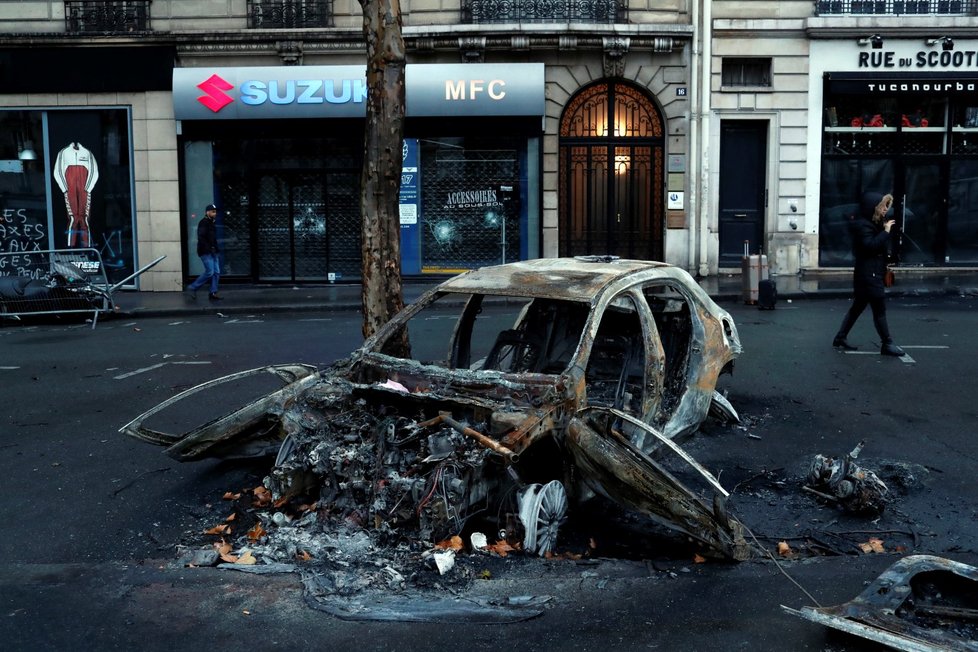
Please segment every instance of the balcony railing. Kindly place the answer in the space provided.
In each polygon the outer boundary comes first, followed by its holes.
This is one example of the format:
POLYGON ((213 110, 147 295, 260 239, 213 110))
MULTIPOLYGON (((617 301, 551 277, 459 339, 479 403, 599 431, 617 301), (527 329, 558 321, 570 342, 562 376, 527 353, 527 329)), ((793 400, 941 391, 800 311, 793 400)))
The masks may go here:
POLYGON ((462 0, 462 23, 475 24, 504 23, 594 23, 609 24, 626 22, 628 5, 627 0, 462 0))
POLYGON ((66 30, 70 33, 119 33, 150 31, 150 8, 151 0, 65 0, 66 30))
POLYGON ((254 29, 265 28, 269 29, 282 28, 292 29, 329 27, 333 25, 333 0, 248 0, 248 27, 254 29))
POLYGON ((815 14, 821 16, 834 15, 974 15, 978 6, 978 0, 815 0, 815 14))

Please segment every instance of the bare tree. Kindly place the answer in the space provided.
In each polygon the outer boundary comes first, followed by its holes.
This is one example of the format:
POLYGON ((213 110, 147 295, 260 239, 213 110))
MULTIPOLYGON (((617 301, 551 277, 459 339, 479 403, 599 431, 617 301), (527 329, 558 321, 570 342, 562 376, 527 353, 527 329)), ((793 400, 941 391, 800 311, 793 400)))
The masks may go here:
MULTIPOLYGON (((361 181, 363 335, 368 338, 403 307, 400 267, 400 240, 399 195, 402 166, 403 129, 405 100, 405 51, 399 0, 359 0, 363 11, 363 26, 367 49, 367 97, 364 160, 361 181)), ((408 347, 406 336, 403 343, 405 355, 408 347)))

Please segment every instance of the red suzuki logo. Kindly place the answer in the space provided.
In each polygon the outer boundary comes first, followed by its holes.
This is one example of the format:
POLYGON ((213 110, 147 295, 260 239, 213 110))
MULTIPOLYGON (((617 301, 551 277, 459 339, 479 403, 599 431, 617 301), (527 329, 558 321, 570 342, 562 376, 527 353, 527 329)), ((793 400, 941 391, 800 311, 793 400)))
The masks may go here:
POLYGON ((198 98, 199 102, 216 113, 234 100, 224 92, 233 89, 233 85, 215 74, 196 86, 206 94, 198 98))

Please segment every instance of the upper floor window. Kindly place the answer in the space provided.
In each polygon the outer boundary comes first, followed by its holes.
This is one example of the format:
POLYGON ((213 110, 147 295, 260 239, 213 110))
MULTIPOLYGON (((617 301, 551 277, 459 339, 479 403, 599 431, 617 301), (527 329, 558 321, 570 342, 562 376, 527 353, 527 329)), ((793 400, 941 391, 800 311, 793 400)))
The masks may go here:
POLYGON ((722 87, 760 87, 767 88, 771 87, 771 58, 723 57, 722 62, 721 83, 722 87))
POLYGON ((627 8, 627 0, 512 0, 508 1, 492 0, 461 0, 462 23, 482 24, 495 23, 596 23, 609 24, 626 22, 627 8))
POLYGON ((978 6, 978 0, 817 0, 815 6, 816 15, 864 14, 891 15, 963 14, 968 15, 974 15, 978 6))
POLYGON ((151 0, 65 0, 66 31, 73 33, 114 32, 112 33, 146 31, 150 29, 150 8, 151 0))
POLYGON ((333 0, 248 0, 248 28, 265 28, 269 29, 282 28, 294 29, 299 28, 316 28, 329 27, 333 25, 333 0))

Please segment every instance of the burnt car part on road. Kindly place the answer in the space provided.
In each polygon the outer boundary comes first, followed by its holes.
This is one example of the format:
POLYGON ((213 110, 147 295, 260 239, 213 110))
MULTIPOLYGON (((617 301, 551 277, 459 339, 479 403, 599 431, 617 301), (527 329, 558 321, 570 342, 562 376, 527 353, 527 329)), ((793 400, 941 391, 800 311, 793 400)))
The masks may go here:
POLYGON ((930 555, 911 555, 894 563, 858 596, 849 602, 831 607, 807 607, 797 610, 781 605, 786 612, 822 625, 908 652, 978 651, 978 568, 944 558, 930 555))
MULTIPOLYGON (((303 497, 318 498, 323 521, 355 522, 372 531, 433 541, 464 530, 473 518, 491 522, 500 532, 545 552, 553 545, 565 498, 570 506, 600 494, 647 515, 703 544, 705 554, 739 560, 749 556, 740 523, 725 513, 723 488, 673 441, 694 432, 711 412, 733 420, 737 414, 716 390, 718 375, 729 370, 742 349, 734 322, 685 271, 663 263, 601 259, 542 259, 473 270, 440 284, 394 318, 347 359, 315 374, 298 364, 242 373, 275 373, 291 384, 186 434, 169 435, 144 426, 146 419, 181 399, 180 395, 125 425, 123 433, 164 446, 178 460, 263 454, 276 447, 279 454, 264 484, 278 502, 303 497), (678 468, 719 491, 710 505, 674 475, 678 468), (409 357, 399 353, 405 339, 413 347, 409 357)), ((221 378, 185 394, 225 382, 221 378)))

